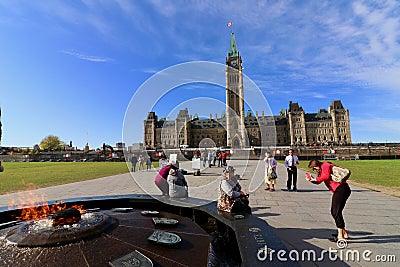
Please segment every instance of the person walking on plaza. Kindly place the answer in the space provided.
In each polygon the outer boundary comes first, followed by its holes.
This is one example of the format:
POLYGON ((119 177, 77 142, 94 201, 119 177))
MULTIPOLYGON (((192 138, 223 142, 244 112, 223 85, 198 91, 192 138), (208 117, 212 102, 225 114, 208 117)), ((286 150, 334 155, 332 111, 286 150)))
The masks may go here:
POLYGON ((228 152, 224 151, 222 153, 222 157, 221 155, 222 159, 222 166, 227 166, 227 153, 228 152))
POLYGON ((152 163, 151 157, 152 156, 148 155, 146 161, 146 168, 147 170, 151 169, 152 163))
POLYGON ((206 151, 204 151, 201 155, 201 157, 203 168, 205 168, 207 160, 207 157, 208 155, 206 151))
POLYGON ((0 172, 3 172, 4 170, 4 165, 3 167, 1 160, 0 163, 0 172))
POLYGON ((311 182, 315 184, 319 184, 324 182, 328 189, 333 193, 332 197, 331 208, 331 214, 335 222, 336 226, 338 230, 337 238, 333 238, 332 241, 335 241, 349 238, 348 234, 345 228, 345 224, 342 212, 348 199, 351 194, 351 190, 348 183, 345 180, 340 182, 333 181, 331 178, 332 170, 334 165, 329 162, 324 162, 322 163, 318 160, 315 159, 310 161, 308 167, 315 171, 318 175, 317 177, 313 177, 310 173, 306 172, 306 179, 311 182))
POLYGON ((222 167, 223 166, 222 163, 222 155, 221 151, 218 151, 217 153, 218 167, 222 167))
POLYGON ((139 155, 138 161, 139 163, 139 170, 144 170, 144 159, 142 155, 139 155))
POLYGON ((210 169, 212 165, 212 152, 211 150, 208 154, 208 165, 210 169))
POLYGON ((265 178, 264 178, 266 186, 265 190, 268 190, 275 191, 275 185, 277 177, 276 170, 277 163, 273 156, 270 152, 267 152, 266 151, 264 160, 265 164, 265 178))
POLYGON ((293 186, 293 191, 297 192, 297 167, 300 163, 298 158, 294 153, 293 149, 289 149, 289 155, 285 157, 285 161, 284 163, 285 167, 287 170, 288 177, 287 182, 287 190, 290 191, 292 190, 292 184, 293 186))
POLYGON ((135 172, 136 168, 136 167, 138 160, 135 154, 133 154, 131 159, 132 167, 132 172, 135 172))
POLYGON ((212 154, 213 162, 213 166, 217 166, 216 165, 217 154, 216 151, 213 151, 212 154))

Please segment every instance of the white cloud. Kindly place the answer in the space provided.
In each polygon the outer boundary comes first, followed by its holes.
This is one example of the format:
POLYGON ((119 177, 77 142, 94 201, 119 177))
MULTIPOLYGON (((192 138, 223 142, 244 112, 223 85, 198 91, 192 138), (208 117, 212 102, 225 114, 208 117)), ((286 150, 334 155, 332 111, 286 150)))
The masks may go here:
POLYGON ((160 72, 160 70, 155 68, 143 68, 137 69, 139 68, 133 68, 135 69, 130 69, 131 72, 141 72, 149 74, 155 74, 159 72, 160 72))
POLYGON ((64 51, 59 51, 62 53, 73 56, 79 59, 85 60, 93 62, 109 62, 113 61, 112 59, 103 57, 94 56, 81 54, 76 52, 71 51, 67 51, 63 50, 64 51))
POLYGON ((338 74, 356 80, 361 80, 368 84, 372 84, 396 91, 400 86, 400 79, 397 79, 391 74, 397 72, 400 66, 399 58, 400 56, 400 43, 397 41, 400 37, 400 21, 397 14, 393 13, 396 7, 392 4, 379 8, 368 6, 369 2, 355 2, 352 7, 353 16, 344 16, 344 12, 338 14, 322 21, 329 28, 327 33, 332 35, 332 43, 324 42, 327 46, 319 58, 320 63, 328 62, 325 67, 329 68, 329 63, 342 67, 338 74))
POLYGON ((324 95, 320 93, 315 93, 315 92, 310 95, 314 98, 321 99, 323 99, 327 98, 326 95, 324 95))

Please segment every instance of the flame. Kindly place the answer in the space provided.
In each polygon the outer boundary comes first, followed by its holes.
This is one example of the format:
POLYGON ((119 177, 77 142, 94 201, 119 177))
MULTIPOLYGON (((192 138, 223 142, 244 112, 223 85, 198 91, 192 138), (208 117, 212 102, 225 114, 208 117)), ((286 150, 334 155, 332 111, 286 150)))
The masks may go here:
MULTIPOLYGON (((19 220, 25 221, 26 220, 37 220, 48 217, 50 215, 56 213, 56 212, 67 208, 67 204, 60 202, 62 203, 57 203, 50 205, 46 203, 40 206, 38 206, 23 208, 20 215, 15 217, 19 220)), ((74 208, 78 210, 81 214, 86 212, 82 205, 73 205, 69 208, 74 208)))
MULTIPOLYGON (((56 203, 49 205, 45 198, 45 194, 39 194, 35 191, 26 191, 17 193, 18 201, 12 198, 8 206, 9 210, 14 209, 21 209, 21 214, 14 217, 21 221, 30 220, 37 220, 48 217, 50 215, 56 212, 67 208, 67 205, 61 201, 61 202, 56 203)), ((74 208, 80 211, 81 214, 86 212, 82 205, 73 205, 69 208, 74 208)), ((29 187, 32 187, 32 184, 29 184, 29 187)))

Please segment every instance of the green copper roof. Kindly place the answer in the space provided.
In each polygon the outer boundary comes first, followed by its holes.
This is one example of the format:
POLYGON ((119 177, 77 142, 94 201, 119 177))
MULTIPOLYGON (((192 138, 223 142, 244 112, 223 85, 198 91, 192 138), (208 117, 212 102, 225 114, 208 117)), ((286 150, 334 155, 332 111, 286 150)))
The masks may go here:
POLYGON ((229 57, 234 57, 238 56, 238 52, 235 39, 235 38, 233 31, 231 37, 230 46, 229 57))

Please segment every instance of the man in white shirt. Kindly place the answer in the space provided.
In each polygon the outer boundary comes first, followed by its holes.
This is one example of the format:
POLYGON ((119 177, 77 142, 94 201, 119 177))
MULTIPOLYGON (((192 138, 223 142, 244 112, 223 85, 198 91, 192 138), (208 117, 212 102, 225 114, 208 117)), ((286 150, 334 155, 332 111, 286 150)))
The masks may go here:
POLYGON ((290 192, 293 184, 293 191, 297 192, 297 165, 301 164, 300 163, 297 156, 293 154, 295 153, 294 152, 291 148, 289 151, 289 155, 287 156, 286 156, 284 164, 287 170, 288 175, 287 186, 287 190, 290 192))

